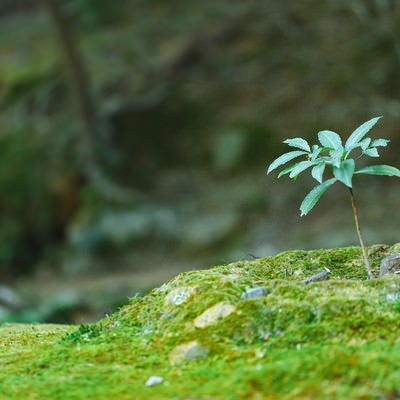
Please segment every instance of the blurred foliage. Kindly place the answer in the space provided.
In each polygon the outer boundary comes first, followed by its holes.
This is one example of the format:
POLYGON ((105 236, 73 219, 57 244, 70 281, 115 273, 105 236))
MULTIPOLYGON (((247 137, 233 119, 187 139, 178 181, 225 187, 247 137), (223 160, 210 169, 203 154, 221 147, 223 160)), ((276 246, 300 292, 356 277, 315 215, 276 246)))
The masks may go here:
POLYGON ((2 221, 0 233, 0 257, 2 269, 9 270, 13 266, 26 271, 31 259, 37 259, 37 252, 41 253, 40 249, 46 240, 46 235, 49 225, 51 208, 49 202, 49 194, 45 183, 46 175, 43 170, 44 166, 38 162, 43 144, 37 142, 34 137, 30 137, 28 130, 16 130, 4 133, 0 139, 0 185, 2 193, 0 200, 0 207, 2 211, 2 221))
POLYGON ((37 6, 38 1, 36 0, 1 0, 0 5, 0 13, 2 14, 18 12, 22 10, 26 10, 31 8, 37 6))
POLYGON ((123 16, 123 11, 126 1, 92 0, 69 0, 64 2, 64 5, 67 12, 73 20, 78 19, 82 27, 89 30, 97 28, 102 25, 115 21, 123 16))
MULTIPOLYGON (((400 6, 392 1, 330 0, 322 3, 315 0, 268 2, 259 0, 241 1, 128 0, 117 2, 102 0, 70 0, 61 3, 74 28, 77 41, 91 81, 91 91, 100 119, 99 133, 92 144, 96 152, 95 171, 118 185, 147 192, 146 202, 170 202, 174 206, 178 195, 188 200, 190 194, 197 196, 176 212, 183 218, 195 221, 198 213, 218 213, 212 193, 215 188, 179 177, 179 171, 189 175, 194 171, 218 179, 252 169, 263 172, 266 163, 280 152, 283 137, 314 135, 320 126, 344 132, 372 115, 385 115, 385 135, 394 141, 393 150, 400 144, 397 120, 400 113, 399 42, 400 6), (201 206, 194 203, 206 186, 210 199, 201 206)), ((120 206, 104 198, 107 183, 101 187, 86 178, 80 162, 81 128, 72 99, 62 57, 48 17, 38 2, 4 1, 0 2, 0 58, 0 194, 1 219, 0 230, 0 270, 15 274, 33 270, 43 258, 51 261, 58 246, 64 246, 71 231, 97 224, 103 213, 119 212, 120 206)), ((228 200, 222 193, 220 206, 242 211, 251 203, 259 207, 259 200, 250 201, 237 191, 228 200)), ((384 161, 395 166, 399 155, 393 151, 384 161)), ((239 217, 235 215, 232 236, 236 238, 239 217)), ((122 207, 137 210, 144 205, 136 202, 122 207)), ((185 237, 184 228, 175 237, 185 237)))

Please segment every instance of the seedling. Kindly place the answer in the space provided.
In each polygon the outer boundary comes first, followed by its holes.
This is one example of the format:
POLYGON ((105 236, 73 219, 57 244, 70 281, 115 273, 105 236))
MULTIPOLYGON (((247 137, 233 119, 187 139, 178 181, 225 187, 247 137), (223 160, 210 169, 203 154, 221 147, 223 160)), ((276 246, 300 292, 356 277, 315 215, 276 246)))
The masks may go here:
POLYGON ((301 216, 308 214, 328 188, 336 182, 342 182, 349 190, 351 202, 357 233, 361 247, 365 265, 369 278, 375 278, 369 263, 367 253, 361 231, 356 201, 353 190, 352 183, 354 174, 361 174, 395 176, 400 177, 400 170, 392 166, 386 165, 372 165, 356 170, 354 158, 350 158, 350 153, 356 150, 360 152, 356 159, 358 159, 363 155, 371 157, 379 157, 377 147, 387 147, 389 140, 385 139, 372 139, 365 136, 381 117, 376 117, 362 124, 349 136, 344 145, 340 136, 333 131, 325 130, 318 132, 318 138, 321 145, 317 144, 310 147, 307 141, 302 138, 287 139, 283 142, 297 149, 286 153, 274 160, 268 168, 267 174, 279 167, 298 157, 305 157, 306 159, 284 168, 279 174, 278 178, 287 174, 295 181, 299 174, 312 167, 311 176, 319 182, 306 196, 300 205, 301 216), (323 176, 328 166, 331 170, 331 177, 324 181, 323 176))

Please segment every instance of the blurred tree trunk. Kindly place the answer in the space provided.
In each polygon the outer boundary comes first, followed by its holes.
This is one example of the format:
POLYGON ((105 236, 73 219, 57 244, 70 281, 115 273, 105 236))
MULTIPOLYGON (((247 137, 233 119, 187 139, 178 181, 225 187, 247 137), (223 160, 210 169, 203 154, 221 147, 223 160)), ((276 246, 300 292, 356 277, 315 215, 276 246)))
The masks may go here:
POLYGON ((73 88, 75 100, 83 128, 83 133, 80 137, 78 144, 79 161, 83 168, 83 174, 103 196, 115 201, 129 202, 138 199, 142 194, 127 188, 124 188, 107 179, 102 172, 96 161, 96 145, 99 131, 105 127, 98 117, 90 92, 90 83, 84 65, 83 60, 79 52, 75 41, 59 3, 58 0, 42 0, 50 16, 57 34, 61 50, 65 60, 65 65, 68 71, 72 88, 73 88))
POLYGON ((82 135, 83 147, 88 148, 96 137, 96 131, 95 122, 96 118, 90 94, 89 81, 80 55, 75 44, 67 23, 63 15, 59 4, 57 0, 42 0, 48 10, 58 37, 59 41, 65 60, 65 64, 68 70, 72 87, 75 93, 75 99, 82 123, 85 130, 85 135, 82 135))

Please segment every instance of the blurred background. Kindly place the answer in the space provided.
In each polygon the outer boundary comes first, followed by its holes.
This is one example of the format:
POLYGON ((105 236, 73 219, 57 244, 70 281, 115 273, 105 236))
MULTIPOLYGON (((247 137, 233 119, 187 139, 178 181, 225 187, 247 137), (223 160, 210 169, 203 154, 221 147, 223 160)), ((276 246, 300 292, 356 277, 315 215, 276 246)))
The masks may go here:
MULTIPOLYGON (((394 0, 218 0, 189 1, 185 0, 0 0, 0 321, 81 323, 96 320, 182 271, 275 254, 283 250, 358 245, 348 194, 344 187, 334 186, 307 217, 300 218, 299 203, 316 182, 304 175, 295 182, 264 173, 269 163, 286 149, 283 139, 300 136, 315 141, 318 130, 331 129, 346 137, 361 123, 375 116, 385 116, 371 132, 371 136, 392 139, 388 148, 380 148, 381 159, 365 161, 400 166, 400 3, 394 0)), ((360 176, 355 179, 355 193, 358 198, 361 222, 367 244, 400 242, 400 182, 394 178, 360 176)))

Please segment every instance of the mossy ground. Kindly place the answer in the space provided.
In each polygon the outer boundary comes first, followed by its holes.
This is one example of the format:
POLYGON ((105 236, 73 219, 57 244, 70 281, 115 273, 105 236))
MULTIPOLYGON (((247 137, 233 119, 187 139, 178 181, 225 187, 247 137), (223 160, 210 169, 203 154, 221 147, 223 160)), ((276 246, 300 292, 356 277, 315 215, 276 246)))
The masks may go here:
MULTIPOLYGON (((396 275, 367 281, 359 247, 327 250, 286 252, 277 256, 219 266, 206 270, 183 273, 142 298, 134 298, 118 312, 94 324, 77 327, 49 325, 3 325, 0 329, 1 399, 190 399, 262 399, 287 398, 396 399, 400 392, 400 375, 398 367, 400 360, 400 280, 396 275), (171 363, 170 354, 177 346, 194 340, 209 350, 207 358, 171 363), (194 327, 193 320, 221 300, 235 307, 234 312, 205 328, 194 327), (321 271, 325 266, 331 270, 331 280, 304 285, 302 279, 321 271), (241 299, 247 287, 266 286, 267 295, 252 299, 241 299), (146 387, 146 380, 153 375, 163 377, 162 384, 146 387)), ((399 252, 400 244, 393 246, 374 246, 369 249, 371 264, 376 271, 381 259, 391 253, 399 252)))

